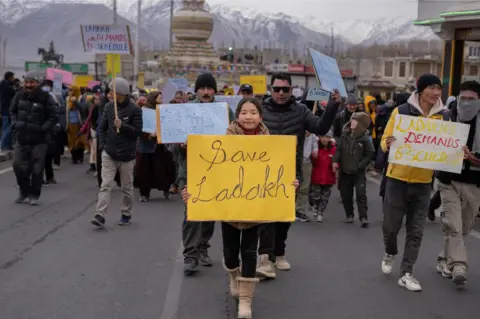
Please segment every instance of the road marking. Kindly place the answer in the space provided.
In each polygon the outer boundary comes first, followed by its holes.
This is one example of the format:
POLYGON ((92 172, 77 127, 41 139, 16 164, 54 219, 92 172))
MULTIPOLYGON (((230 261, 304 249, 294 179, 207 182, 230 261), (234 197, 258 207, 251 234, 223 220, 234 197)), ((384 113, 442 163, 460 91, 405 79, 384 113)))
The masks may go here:
MULTIPOLYGON (((381 183, 382 182, 373 177, 369 176, 366 176, 367 180, 374 183, 375 184, 380 185, 381 183)), ((471 230, 470 235, 475 238, 480 240, 480 232, 479 232, 475 230, 471 230)), ((440 213, 437 209, 436 214, 437 215, 435 216, 440 217, 440 213)))
POLYGON ((173 273, 169 282, 165 300, 163 308, 160 319, 173 319, 177 318, 183 283, 184 278, 183 269, 183 244, 181 241, 176 257, 173 268, 173 273))
POLYGON ((13 168, 11 167, 7 167, 9 168, 1 169, 0 171, 0 175, 13 171, 13 168))

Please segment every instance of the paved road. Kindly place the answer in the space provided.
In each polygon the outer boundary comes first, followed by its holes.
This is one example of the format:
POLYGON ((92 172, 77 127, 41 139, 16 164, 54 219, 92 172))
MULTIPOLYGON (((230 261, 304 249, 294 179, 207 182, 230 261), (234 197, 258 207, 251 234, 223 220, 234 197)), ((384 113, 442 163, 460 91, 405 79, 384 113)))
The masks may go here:
MULTIPOLYGON (((182 206, 178 199, 164 200, 156 193, 158 199, 145 204, 136 203, 134 222, 130 227, 117 227, 120 191, 115 191, 108 221, 108 231, 94 231, 89 224, 96 197, 96 184, 94 178, 85 174, 86 167, 66 165, 57 173, 59 184, 44 190, 40 207, 19 206, 12 204, 16 191, 13 173, 0 170, 0 199, 3 204, 0 215, 0 318, 7 319, 218 319, 235 318, 235 306, 227 294, 227 279, 221 267, 221 248, 218 227, 214 237, 211 254, 216 264, 193 278, 182 278, 182 260, 179 253, 182 206)), ((416 273, 424 289, 422 293, 411 293, 397 286, 395 276, 383 276, 379 268, 382 255, 380 202, 377 196, 377 185, 369 183, 371 229, 364 230, 357 225, 344 225, 337 192, 333 195, 326 220, 323 224, 307 223, 295 224, 290 234, 288 251, 293 270, 288 273, 280 273, 277 280, 259 284, 254 309, 257 318, 268 319, 317 318, 366 319, 378 318, 401 319, 468 319, 478 317, 478 301, 480 297, 480 240, 470 235, 467 241, 470 253, 471 267, 468 289, 459 291, 447 280, 434 273, 435 259, 441 246, 442 238, 438 223, 428 223, 416 273)))

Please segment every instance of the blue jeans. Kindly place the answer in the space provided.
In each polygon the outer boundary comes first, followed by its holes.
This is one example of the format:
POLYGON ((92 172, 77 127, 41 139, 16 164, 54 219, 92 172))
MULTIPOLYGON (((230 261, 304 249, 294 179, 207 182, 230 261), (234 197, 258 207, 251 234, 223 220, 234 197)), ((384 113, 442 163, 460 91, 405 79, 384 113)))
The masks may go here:
POLYGON ((11 150, 12 148, 11 129, 10 120, 8 116, 6 117, 2 117, 2 126, 1 145, 1 149, 4 150, 11 150))

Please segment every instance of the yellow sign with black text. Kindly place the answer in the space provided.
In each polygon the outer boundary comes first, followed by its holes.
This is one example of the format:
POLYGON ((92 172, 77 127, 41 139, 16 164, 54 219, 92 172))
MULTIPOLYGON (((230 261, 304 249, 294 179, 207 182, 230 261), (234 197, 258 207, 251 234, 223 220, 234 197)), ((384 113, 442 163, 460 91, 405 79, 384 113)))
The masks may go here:
POLYGON ((296 136, 271 136, 267 135, 257 136, 233 135, 189 135, 187 143, 188 152, 187 161, 187 171, 188 191, 191 195, 187 207, 187 221, 270 222, 291 222, 295 220, 295 187, 292 185, 296 176, 295 160, 296 148, 296 136))

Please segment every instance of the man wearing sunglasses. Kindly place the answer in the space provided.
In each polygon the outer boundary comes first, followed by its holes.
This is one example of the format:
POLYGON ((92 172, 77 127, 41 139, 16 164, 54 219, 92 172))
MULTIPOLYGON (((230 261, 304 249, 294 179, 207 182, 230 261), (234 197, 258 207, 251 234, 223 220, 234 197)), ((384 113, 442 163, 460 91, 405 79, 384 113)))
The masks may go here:
MULTIPOLYGON (((303 180, 303 162, 304 142, 307 131, 314 134, 325 135, 331 128, 341 102, 341 98, 337 89, 332 93, 331 104, 327 106, 321 118, 316 116, 303 104, 296 101, 292 94, 292 83, 291 78, 288 74, 280 73, 272 75, 271 82, 271 86, 272 96, 263 101, 263 122, 267 127, 272 135, 292 135, 297 136, 296 163, 296 174, 297 178, 301 183, 303 180)), ((260 230, 260 242, 259 249, 260 261, 257 271, 258 278, 270 278, 272 279, 276 277, 274 265, 280 270, 290 270, 290 265, 285 257, 285 243, 291 223, 276 222, 274 223, 263 224, 260 230)), ((307 187, 299 187, 308 193, 308 184, 307 187)))

